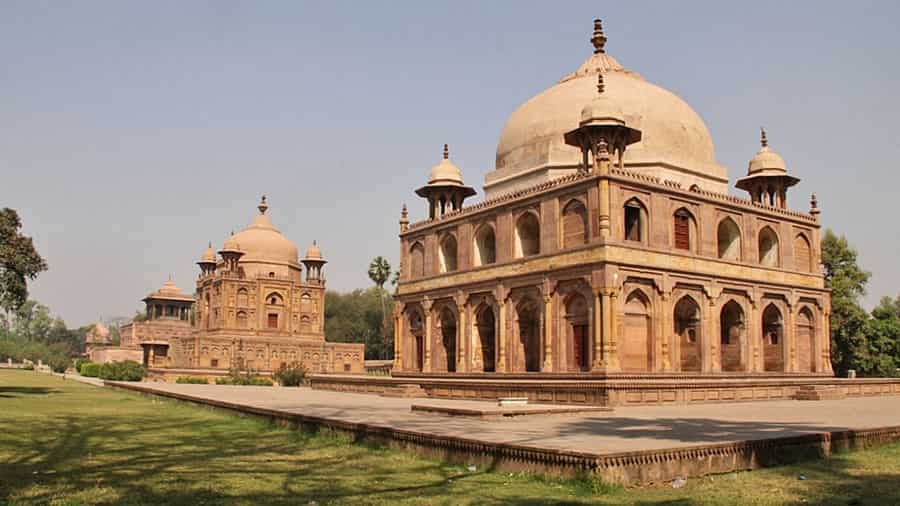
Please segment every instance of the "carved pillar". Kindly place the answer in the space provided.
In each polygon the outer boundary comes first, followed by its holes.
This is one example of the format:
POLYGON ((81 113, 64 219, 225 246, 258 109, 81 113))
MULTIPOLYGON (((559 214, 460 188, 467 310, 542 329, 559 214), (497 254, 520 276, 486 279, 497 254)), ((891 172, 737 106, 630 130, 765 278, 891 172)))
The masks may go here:
POLYGON ((797 372, 797 366, 796 333, 796 319, 794 313, 798 305, 786 304, 785 320, 785 341, 784 345, 785 355, 784 371, 788 372, 797 372))
POLYGON ((610 356, 608 362, 609 366, 614 368, 616 371, 620 370, 620 364, 617 347, 618 337, 618 289, 613 288, 610 292, 610 325, 611 329, 610 340, 610 356))
POLYGON ((671 292, 661 292, 659 298, 660 302, 658 310, 658 319, 657 334, 661 342, 661 359, 659 363, 662 371, 667 372, 672 370, 674 346, 670 342, 672 338, 674 324, 672 321, 671 292))
POLYGON ((552 295, 545 293, 543 297, 544 306, 543 325, 544 357, 542 369, 543 372, 550 372, 553 370, 552 353, 552 320, 552 295))
POLYGON ((749 372, 758 372, 763 370, 762 343, 762 323, 758 308, 758 304, 755 300, 751 300, 750 308, 750 312, 748 320, 748 329, 747 333, 751 352, 750 355, 750 363, 749 372))
POLYGON ((603 364, 602 331, 602 324, 603 320, 602 315, 602 296, 600 291, 594 291, 593 332, 593 346, 592 369, 597 370, 601 368, 603 364))
POLYGON ((433 305, 432 301, 425 299, 422 303, 423 309, 425 313, 425 319, 424 324, 425 328, 424 345, 424 349, 423 372, 431 372, 431 353, 433 332, 432 325, 432 314, 431 310, 433 305))
POLYGON ((834 373, 830 356, 831 344, 830 319, 830 301, 826 301, 823 311, 821 312, 822 318, 822 322, 817 331, 817 337, 820 341, 821 347, 824 351, 821 356, 822 366, 821 371, 833 376, 834 373))
POLYGON ((394 345, 393 368, 394 371, 400 371, 402 368, 403 344, 401 324, 403 324, 402 312, 395 310, 394 321, 394 345))
POLYGON ((457 372, 467 372, 468 368, 467 351, 470 348, 467 345, 467 307, 464 301, 464 296, 457 299, 458 316, 457 329, 457 349, 456 368, 457 372))
POLYGON ((507 362, 507 352, 506 348, 507 330, 506 320, 507 318, 506 309, 507 303, 505 297, 498 300, 498 319, 497 340, 498 344, 497 351, 497 364, 496 368, 497 372, 506 372, 507 362))
POLYGON ((611 234, 610 219, 610 186, 608 177, 610 163, 608 155, 603 148, 603 154, 599 152, 594 161, 597 173, 601 176, 598 185, 599 229, 599 234, 602 242, 606 242, 609 238, 611 234))
POLYGON ((708 308, 707 323, 704 327, 709 336, 706 340, 709 357, 708 363, 710 372, 721 372, 721 333, 719 328, 720 324, 718 310, 715 297, 708 297, 708 308))
POLYGON ((616 320, 615 315, 616 313, 615 304, 617 297, 615 289, 603 288, 598 291, 598 296, 600 304, 600 322, 599 326, 600 330, 600 358, 599 363, 595 362, 596 367, 607 372, 615 372, 621 369, 618 357, 616 343, 616 320))

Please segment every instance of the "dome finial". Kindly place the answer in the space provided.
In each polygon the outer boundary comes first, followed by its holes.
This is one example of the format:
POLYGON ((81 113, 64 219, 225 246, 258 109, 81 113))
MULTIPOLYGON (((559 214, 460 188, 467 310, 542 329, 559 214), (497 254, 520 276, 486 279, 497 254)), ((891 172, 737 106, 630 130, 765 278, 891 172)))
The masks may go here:
POLYGON ((815 216, 815 215, 819 215, 820 211, 818 207, 817 198, 815 193, 812 193, 810 203, 810 214, 815 216))
POLYGON ((602 73, 598 73, 598 82, 597 86, 598 94, 602 95, 604 93, 605 89, 605 85, 603 75, 602 73))
POLYGON ((449 160, 449 151, 448 144, 445 143, 443 147, 443 159, 447 160, 448 158, 449 160))
POLYGON ((258 209, 260 213, 261 214, 265 214, 267 209, 268 209, 267 199, 265 195, 262 195, 260 204, 258 205, 258 209))
POLYGON ((605 45, 607 38, 604 34, 602 27, 602 22, 599 18, 594 20, 594 28, 593 35, 591 41, 594 47, 594 54, 605 53, 605 45))
POLYGON ((760 127, 760 132, 761 134, 760 139, 761 147, 766 148, 764 147, 768 147, 768 142, 767 138, 766 133, 763 127, 760 127))

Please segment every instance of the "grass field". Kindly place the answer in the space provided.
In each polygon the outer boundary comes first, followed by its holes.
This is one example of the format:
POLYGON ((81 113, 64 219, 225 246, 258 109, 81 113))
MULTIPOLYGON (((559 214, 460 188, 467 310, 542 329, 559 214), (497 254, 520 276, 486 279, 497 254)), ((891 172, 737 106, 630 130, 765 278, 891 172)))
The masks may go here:
POLYGON ((161 401, 109 389, 94 387, 35 372, 0 370, 0 504, 182 504, 186 505, 347 504, 629 504, 652 505, 810 504, 883 505, 900 504, 900 444, 800 465, 692 479, 680 490, 666 486, 632 489, 607 486, 589 479, 569 480, 468 470, 463 466, 447 465, 397 451, 362 446, 333 436, 305 434, 261 422, 174 401, 161 401))

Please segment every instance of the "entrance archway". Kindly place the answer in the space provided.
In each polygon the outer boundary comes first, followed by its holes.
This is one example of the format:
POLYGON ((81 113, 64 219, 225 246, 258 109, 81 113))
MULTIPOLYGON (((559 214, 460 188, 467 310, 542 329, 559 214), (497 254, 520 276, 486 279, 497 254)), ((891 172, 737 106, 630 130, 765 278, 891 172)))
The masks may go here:
POLYGON ((679 359, 681 371, 690 372, 701 372, 702 363, 700 325, 701 315, 699 306, 694 299, 685 294, 677 303, 674 310, 674 330, 679 340, 680 355, 679 359))
POLYGON ((633 371, 642 372, 651 370, 650 358, 652 342, 650 334, 650 304, 645 294, 639 290, 633 290, 626 299, 625 308, 625 319, 624 338, 621 344, 622 353, 621 358, 621 366, 623 371, 633 371))
POLYGON ((456 316, 450 309, 445 307, 440 314, 440 345, 437 347, 440 351, 436 360, 436 369, 442 372, 456 372, 456 341, 457 331, 456 316))
POLYGON ((565 304, 565 315, 568 350, 568 369, 572 371, 589 371, 589 343, 590 339, 589 328, 589 317, 586 299, 578 292, 568 297, 565 304))
POLYGON ((799 313, 797 321, 797 348, 798 372, 815 372, 814 349, 815 333, 814 318, 812 312, 809 308, 804 307, 799 313))
POLYGON ((516 306, 517 315, 518 347, 515 360, 516 371, 535 372, 540 372, 540 314, 537 303, 527 298, 516 306))
POLYGON ((412 352, 411 363, 410 365, 414 371, 422 372, 424 365, 424 340, 423 336, 424 332, 423 320, 420 311, 413 310, 408 315, 407 322, 409 331, 410 347, 412 352))
POLYGON ((483 372, 496 372, 495 359, 496 355, 495 351, 496 333, 495 319, 493 310, 490 305, 483 303, 476 310, 476 322, 475 326, 478 337, 478 343, 480 346, 480 356, 483 372))
POLYGON ((763 313, 762 324, 763 329, 764 367, 764 371, 784 371, 784 358, 783 347, 784 327, 782 313, 775 304, 769 304, 765 309, 763 313))
POLYGON ((744 348, 745 342, 745 327, 744 314, 742 308, 736 301, 732 300, 723 306, 720 315, 720 329, 721 367, 722 371, 733 372, 745 370, 744 348))

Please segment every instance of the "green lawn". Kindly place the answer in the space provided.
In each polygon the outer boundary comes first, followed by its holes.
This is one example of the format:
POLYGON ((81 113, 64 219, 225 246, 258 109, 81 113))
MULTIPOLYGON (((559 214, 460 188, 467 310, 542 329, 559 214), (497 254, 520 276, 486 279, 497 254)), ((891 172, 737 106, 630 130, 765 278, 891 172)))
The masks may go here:
POLYGON ((273 427, 263 422, 172 401, 160 401, 114 390, 94 387, 33 372, 0 370, 0 504, 301 504, 634 504, 653 505, 736 504, 900 504, 900 444, 801 465, 687 480, 687 486, 677 490, 667 486, 632 489, 605 486, 587 479, 568 480, 467 470, 462 466, 446 465, 401 452, 358 445, 339 438, 273 427))

